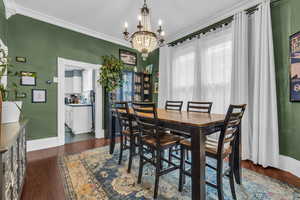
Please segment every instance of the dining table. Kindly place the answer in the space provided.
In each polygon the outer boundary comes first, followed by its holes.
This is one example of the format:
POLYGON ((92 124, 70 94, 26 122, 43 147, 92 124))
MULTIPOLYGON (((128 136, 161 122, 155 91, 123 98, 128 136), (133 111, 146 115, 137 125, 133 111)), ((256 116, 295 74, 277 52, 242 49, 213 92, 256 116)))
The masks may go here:
MULTIPOLYGON (((192 177, 191 183, 192 187, 192 200, 206 200, 206 189, 205 170, 206 166, 205 145, 206 137, 211 134, 220 131, 224 125, 225 115, 223 114, 215 114, 180 111, 168 110, 157 108, 157 115, 160 125, 165 128, 175 131, 182 131, 190 134, 192 148, 191 149, 191 160, 192 158, 191 167, 192 177)), ((235 145, 236 149, 235 148, 234 172, 236 183, 241 184, 241 136, 241 128, 239 127, 239 132, 237 140, 239 144, 235 145)), ((110 127, 110 153, 113 154, 115 146, 117 134, 116 135, 117 130, 110 127)), ((114 110, 112 108, 111 112, 112 116, 117 120, 114 110)), ((133 109, 130 109, 130 115, 135 116, 133 109)), ((146 118, 152 116, 145 115, 146 118)))

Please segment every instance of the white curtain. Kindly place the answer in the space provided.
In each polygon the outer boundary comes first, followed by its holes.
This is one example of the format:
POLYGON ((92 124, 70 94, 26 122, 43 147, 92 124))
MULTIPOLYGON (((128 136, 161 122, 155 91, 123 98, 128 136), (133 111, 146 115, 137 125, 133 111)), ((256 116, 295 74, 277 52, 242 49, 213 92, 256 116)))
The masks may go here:
POLYGON ((199 60, 198 71, 198 76, 197 87, 195 87, 196 91, 194 91, 195 95, 195 100, 208 101, 213 102, 212 113, 226 113, 227 110, 230 103, 231 74, 232 68, 232 31, 231 27, 225 27, 211 33, 206 36, 202 36, 198 44, 199 49, 198 56, 199 60))
POLYGON ((184 109, 186 108, 186 102, 191 100, 198 101, 213 101, 213 105, 212 112, 217 113, 225 113, 228 107, 230 99, 230 87, 232 63, 232 34, 231 27, 227 26, 201 36, 200 39, 195 39, 184 44, 174 47, 164 47, 160 49, 159 94, 159 107, 163 108, 166 100, 181 100, 185 102, 184 109))
POLYGON ((278 167, 279 163, 279 150, 277 104, 275 72, 272 31, 270 9, 270 0, 266 0, 258 7, 258 11, 250 16, 250 28, 249 32, 251 35, 249 38, 250 50, 249 55, 249 68, 250 72, 249 81, 251 85, 249 92, 249 98, 250 110, 249 114, 250 124, 252 125, 251 146, 251 159, 254 163, 258 163, 265 167, 269 166, 278 167))
POLYGON ((185 102, 190 100, 213 101, 212 113, 226 113, 229 103, 236 104, 247 104, 247 108, 242 123, 242 153, 243 159, 250 159, 255 163, 260 164, 265 167, 269 166, 278 167, 279 153, 277 109, 277 103, 272 32, 270 10, 270 0, 264 0, 258 7, 258 11, 248 16, 245 12, 241 12, 235 15, 232 27, 222 28, 205 35, 201 35, 199 39, 195 39, 177 47, 167 47, 161 48, 160 55, 159 102, 159 106, 163 108, 166 100, 182 100, 185 102))
POLYGON ((252 108, 252 105, 249 105, 249 73, 248 56, 249 50, 248 52, 249 47, 248 42, 248 15, 243 11, 234 15, 233 28, 233 66, 231 84, 231 104, 247 104, 247 107, 243 117, 242 126, 242 159, 250 159, 250 150, 251 146, 250 141, 251 131, 251 127, 249 123, 249 112, 252 108))

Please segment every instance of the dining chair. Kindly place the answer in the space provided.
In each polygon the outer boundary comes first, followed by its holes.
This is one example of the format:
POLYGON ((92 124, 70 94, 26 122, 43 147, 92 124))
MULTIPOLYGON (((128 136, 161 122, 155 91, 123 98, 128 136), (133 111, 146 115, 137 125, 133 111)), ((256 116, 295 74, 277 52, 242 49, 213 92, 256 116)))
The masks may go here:
POLYGON ((134 126, 134 123, 132 117, 130 116, 128 102, 116 102, 112 104, 117 114, 117 118, 119 122, 120 128, 120 146, 119 161, 119 165, 121 164, 123 156, 123 151, 125 150, 129 150, 129 154, 128 169, 127 168, 128 173, 130 173, 132 164, 133 157, 136 153, 137 142, 138 130, 136 126, 134 126))
POLYGON ((165 110, 173 110, 180 111, 182 110, 183 102, 184 101, 171 101, 167 100, 165 106, 165 110))
POLYGON ((133 108, 136 118, 137 123, 139 128, 139 152, 140 158, 138 178, 138 183, 141 183, 143 171, 143 167, 146 163, 150 163, 156 168, 155 173, 154 200, 158 195, 159 177, 173 171, 179 169, 179 166, 174 163, 170 163, 167 159, 164 158, 164 151, 175 145, 179 144, 180 137, 167 133, 165 129, 161 127, 158 120, 156 107, 154 103, 133 103, 133 108), (164 163, 168 163, 170 165, 164 165, 164 163))
MULTIPOLYGON (((223 128, 222 128, 218 139, 216 140, 208 138, 205 144, 205 156, 215 159, 217 163, 216 167, 211 165, 207 163, 206 166, 216 171, 217 175, 216 185, 210 182, 206 181, 206 185, 216 188, 218 192, 218 200, 224 200, 223 191, 223 176, 229 177, 230 186, 233 199, 236 199, 236 196, 234 182, 234 170, 233 172, 235 149, 239 148, 239 144, 238 137, 240 133, 240 128, 241 122, 246 106, 245 104, 241 105, 230 105, 227 112, 225 119, 223 128), (229 157, 228 161, 229 167, 223 173, 223 161, 229 157)), ((191 176, 190 170, 186 170, 185 165, 186 165, 185 158, 185 151, 191 151, 191 142, 187 140, 180 141, 181 147, 180 173, 179 178, 179 191, 182 191, 183 185, 185 181, 185 176, 191 176)))
POLYGON ((188 101, 187 106, 187 112, 192 112, 207 113, 211 113, 212 104, 214 103, 210 102, 200 102, 192 101, 188 101))

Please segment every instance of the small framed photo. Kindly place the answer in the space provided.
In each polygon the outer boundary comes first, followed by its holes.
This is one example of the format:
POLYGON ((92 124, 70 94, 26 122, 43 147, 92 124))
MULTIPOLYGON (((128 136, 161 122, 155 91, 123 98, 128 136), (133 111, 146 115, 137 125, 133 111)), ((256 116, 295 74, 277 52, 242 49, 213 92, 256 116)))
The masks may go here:
POLYGON ((133 52, 127 50, 119 49, 119 58, 123 63, 127 65, 136 66, 137 64, 137 54, 133 52))
POLYGON ((21 78, 20 81, 20 85, 25 86, 36 86, 36 72, 29 72, 21 71, 20 74, 21 78))
POLYGON ((151 65, 146 66, 145 71, 146 74, 152 74, 153 64, 149 64, 151 65))
POLYGON ((26 57, 22 57, 18 56, 16 58, 16 62, 22 63, 26 63, 27 61, 26 57))
POLYGON ((32 89, 32 103, 46 103, 47 101, 47 93, 46 89, 32 89))

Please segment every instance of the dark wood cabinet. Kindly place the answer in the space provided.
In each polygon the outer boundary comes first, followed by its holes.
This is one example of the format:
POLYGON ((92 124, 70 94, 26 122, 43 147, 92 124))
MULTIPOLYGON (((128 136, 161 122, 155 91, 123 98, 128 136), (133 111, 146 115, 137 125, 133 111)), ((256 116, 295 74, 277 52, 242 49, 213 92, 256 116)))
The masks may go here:
POLYGON ((135 73, 134 78, 134 98, 133 100, 137 102, 151 102, 152 100, 152 76, 153 75, 140 72, 139 73, 135 73))

